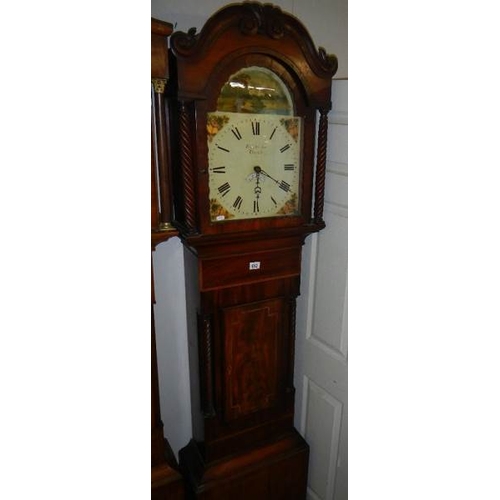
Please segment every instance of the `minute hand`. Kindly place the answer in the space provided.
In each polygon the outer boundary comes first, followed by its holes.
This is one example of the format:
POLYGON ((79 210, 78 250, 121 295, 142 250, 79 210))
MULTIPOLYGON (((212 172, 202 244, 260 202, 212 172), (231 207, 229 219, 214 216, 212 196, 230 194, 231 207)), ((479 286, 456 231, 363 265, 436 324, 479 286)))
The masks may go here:
POLYGON ((260 173, 264 175, 272 180, 278 184, 281 182, 277 180, 273 177, 269 175, 269 174, 262 170, 260 170, 260 173))

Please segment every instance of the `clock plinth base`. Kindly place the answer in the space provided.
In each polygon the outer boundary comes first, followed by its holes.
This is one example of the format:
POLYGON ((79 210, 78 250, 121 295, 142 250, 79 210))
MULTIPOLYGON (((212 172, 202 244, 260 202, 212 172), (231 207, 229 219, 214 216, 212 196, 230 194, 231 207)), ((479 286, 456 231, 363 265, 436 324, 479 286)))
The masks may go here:
POLYGON ((242 453, 209 463, 205 463, 198 445, 193 441, 180 452, 180 465, 187 482, 187 498, 193 500, 257 500, 305 500, 306 496, 309 447, 295 429, 290 434, 242 453))

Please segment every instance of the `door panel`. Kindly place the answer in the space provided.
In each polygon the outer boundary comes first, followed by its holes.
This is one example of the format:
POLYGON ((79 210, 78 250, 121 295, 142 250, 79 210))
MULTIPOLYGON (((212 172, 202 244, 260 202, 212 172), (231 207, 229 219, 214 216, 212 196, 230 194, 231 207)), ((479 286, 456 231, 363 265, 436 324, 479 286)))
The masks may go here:
POLYGON ((311 339, 323 344, 328 348, 333 350, 339 359, 345 360, 347 353, 347 333, 342 327, 344 315, 344 299, 346 294, 347 278, 347 248, 345 244, 347 236, 347 218, 340 211, 327 206, 325 213, 325 219, 328 227, 320 234, 317 255, 317 267, 321 272, 316 274, 316 285, 311 339))
POLYGON ((283 322, 284 306, 282 298, 228 308, 223 310, 226 367, 225 371, 226 403, 226 420, 231 420, 261 410, 271 407, 276 404, 279 391, 279 382, 284 376, 278 372, 282 366, 283 322))
POLYGON ((336 458, 338 453, 343 403, 332 396, 306 376, 304 376, 305 415, 304 428, 310 447, 315 450, 310 458, 308 494, 313 498, 333 498, 333 493, 336 468, 336 458))

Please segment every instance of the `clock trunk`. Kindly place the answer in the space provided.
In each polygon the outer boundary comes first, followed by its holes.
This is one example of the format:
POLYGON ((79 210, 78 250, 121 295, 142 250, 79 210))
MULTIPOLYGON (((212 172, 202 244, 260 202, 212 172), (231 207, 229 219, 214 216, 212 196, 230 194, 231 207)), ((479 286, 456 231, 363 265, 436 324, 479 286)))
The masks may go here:
MULTIPOLYGON (((268 478, 273 467, 278 467, 280 474, 295 468, 301 470, 285 488, 288 498, 304 498, 296 492, 304 490, 307 473, 308 446, 293 428, 294 402, 293 372, 294 360, 296 299, 299 293, 301 252, 303 237, 294 236, 271 241, 256 238, 223 246, 209 244, 185 249, 186 280, 188 284, 190 368, 192 379, 192 400, 194 439, 180 454, 181 465, 188 477, 192 493, 196 498, 211 498, 211 487, 221 495, 219 480, 212 482, 210 478, 234 467, 234 471, 223 478, 224 489, 241 488, 241 475, 253 484, 260 476, 268 478), (277 463, 272 467, 266 460, 277 463)), ((265 495, 261 497, 243 496, 237 498, 274 498, 265 495)), ((220 499, 233 497, 213 496, 220 499)))

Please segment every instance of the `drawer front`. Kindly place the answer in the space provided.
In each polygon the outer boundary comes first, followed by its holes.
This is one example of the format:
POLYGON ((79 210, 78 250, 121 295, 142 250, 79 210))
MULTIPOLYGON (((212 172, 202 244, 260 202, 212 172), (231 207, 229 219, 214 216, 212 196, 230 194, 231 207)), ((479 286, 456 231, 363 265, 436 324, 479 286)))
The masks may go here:
POLYGON ((300 275, 301 248, 286 248, 273 251, 260 252, 210 259, 202 259, 200 265, 200 283, 202 291, 224 287, 261 281, 270 279, 295 276, 300 275))

